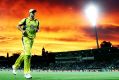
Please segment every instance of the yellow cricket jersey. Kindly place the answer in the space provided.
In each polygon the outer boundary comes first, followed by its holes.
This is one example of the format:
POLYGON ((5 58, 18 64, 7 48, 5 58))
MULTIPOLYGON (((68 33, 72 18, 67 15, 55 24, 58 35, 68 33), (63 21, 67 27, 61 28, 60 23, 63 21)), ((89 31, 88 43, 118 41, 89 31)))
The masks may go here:
POLYGON ((31 38, 35 38, 36 36, 36 31, 38 27, 39 29, 39 21, 36 19, 33 20, 28 17, 29 18, 26 18, 22 19, 19 23, 20 25, 24 25, 23 26, 22 28, 27 31, 26 32, 24 35, 23 33, 23 36, 31 38))

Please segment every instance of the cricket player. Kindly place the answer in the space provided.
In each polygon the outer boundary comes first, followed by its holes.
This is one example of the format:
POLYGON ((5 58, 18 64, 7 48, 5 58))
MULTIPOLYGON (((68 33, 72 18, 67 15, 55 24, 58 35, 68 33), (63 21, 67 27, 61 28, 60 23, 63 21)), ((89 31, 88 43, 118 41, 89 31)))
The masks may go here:
POLYGON ((31 54, 32 56, 31 51, 32 47, 34 40, 34 39, 36 36, 36 34, 39 30, 39 22, 36 18, 35 20, 35 13, 38 12, 34 9, 30 9, 29 12, 29 17, 22 19, 19 23, 17 27, 22 33, 22 42, 24 50, 24 51, 18 58, 15 63, 12 67, 13 71, 13 75, 14 73, 16 76, 16 71, 24 60, 24 77, 27 78, 32 78, 31 74, 30 73, 30 64, 31 60, 30 62, 31 58, 31 54))

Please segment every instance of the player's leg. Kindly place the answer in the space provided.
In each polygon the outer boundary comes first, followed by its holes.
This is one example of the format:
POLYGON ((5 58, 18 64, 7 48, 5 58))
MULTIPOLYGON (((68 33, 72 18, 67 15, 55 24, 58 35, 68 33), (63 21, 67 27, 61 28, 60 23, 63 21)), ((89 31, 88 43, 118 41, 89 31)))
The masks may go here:
MULTIPOLYGON (((12 66, 13 70, 13 74, 16 74, 16 68, 17 70, 23 61, 24 59, 24 53, 21 53, 21 54, 17 59, 14 65, 12 66)), ((24 49, 25 52, 25 50, 23 38, 22 36, 22 45, 24 49)))
POLYGON ((31 59, 31 55, 25 55, 24 58, 24 74, 30 74, 30 65, 31 59))
POLYGON ((31 77, 30 73, 30 69, 31 55, 31 51, 33 43, 33 39, 29 39, 28 37, 25 37, 23 38, 25 50, 24 61, 24 73, 26 78, 30 78, 31 77))
POLYGON ((21 54, 17 59, 15 63, 12 67, 13 71, 13 75, 14 73, 16 76, 16 71, 19 67, 23 61, 24 59, 24 55, 21 54))
POLYGON ((18 69, 21 64, 22 63, 24 59, 24 55, 22 53, 17 59, 14 65, 12 65, 16 68, 14 69, 18 69))

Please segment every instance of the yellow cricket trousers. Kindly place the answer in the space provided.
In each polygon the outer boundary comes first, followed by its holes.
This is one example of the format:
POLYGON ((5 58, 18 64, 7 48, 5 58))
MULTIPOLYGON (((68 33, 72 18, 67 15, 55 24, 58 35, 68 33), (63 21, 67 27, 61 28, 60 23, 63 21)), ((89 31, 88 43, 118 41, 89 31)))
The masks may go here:
POLYGON ((18 69, 23 61, 24 61, 24 74, 26 74, 30 73, 30 69, 31 57, 31 51, 34 40, 34 39, 26 37, 22 37, 22 42, 24 50, 24 53, 19 56, 16 61, 14 65, 16 70, 17 69, 18 69))

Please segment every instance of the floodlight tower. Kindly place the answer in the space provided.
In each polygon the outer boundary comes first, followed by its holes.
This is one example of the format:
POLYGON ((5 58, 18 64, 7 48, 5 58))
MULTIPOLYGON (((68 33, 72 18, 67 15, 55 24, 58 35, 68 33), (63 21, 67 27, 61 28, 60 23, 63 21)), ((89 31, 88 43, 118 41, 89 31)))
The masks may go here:
POLYGON ((94 28, 96 39, 97 48, 99 48, 98 37, 97 29, 96 26, 98 18, 98 10, 96 6, 92 4, 91 4, 87 6, 85 10, 86 15, 90 22, 92 26, 93 28, 94 26, 94 28))

